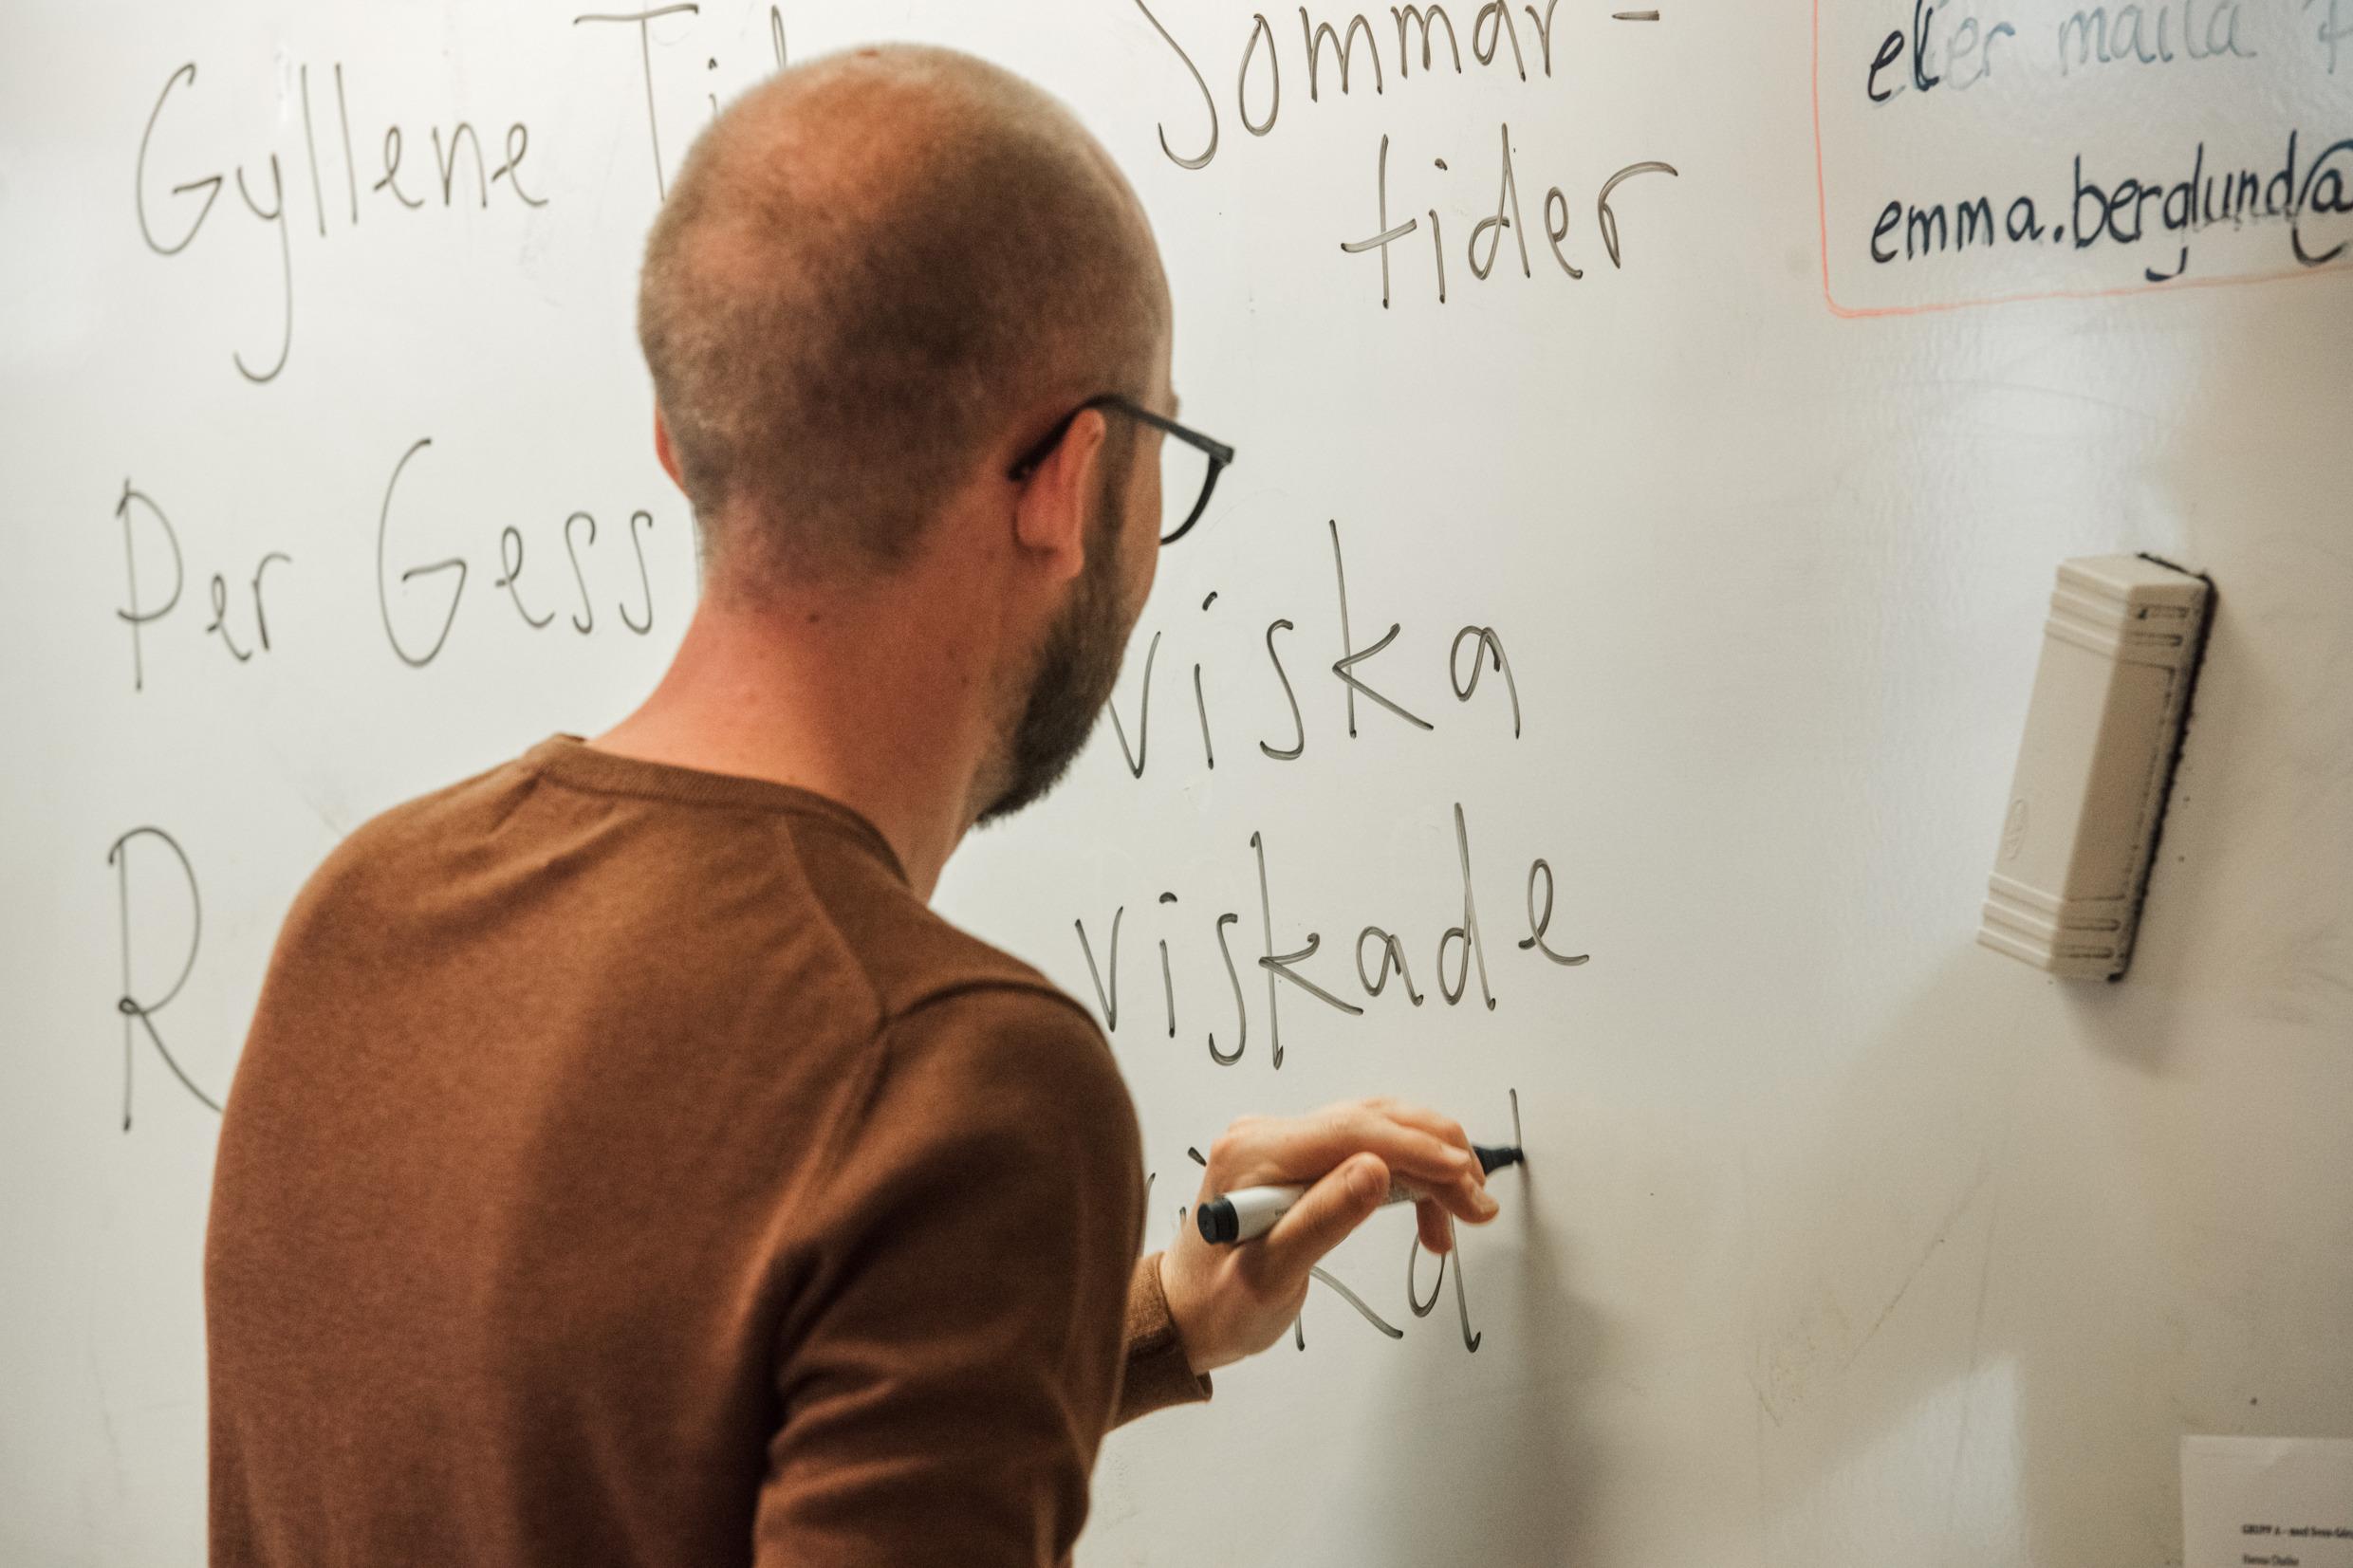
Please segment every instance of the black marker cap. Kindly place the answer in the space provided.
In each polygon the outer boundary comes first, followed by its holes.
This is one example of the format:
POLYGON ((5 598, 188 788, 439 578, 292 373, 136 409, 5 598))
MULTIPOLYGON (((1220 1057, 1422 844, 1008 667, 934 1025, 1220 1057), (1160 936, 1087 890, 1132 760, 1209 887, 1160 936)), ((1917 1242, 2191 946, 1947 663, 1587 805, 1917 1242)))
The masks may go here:
POLYGON ((1239 1227, 1238 1216, 1232 1202, 1223 1197, 1201 1202, 1196 1208, 1196 1220, 1199 1232, 1206 1242, 1221 1245, 1233 1243, 1238 1239, 1239 1227))

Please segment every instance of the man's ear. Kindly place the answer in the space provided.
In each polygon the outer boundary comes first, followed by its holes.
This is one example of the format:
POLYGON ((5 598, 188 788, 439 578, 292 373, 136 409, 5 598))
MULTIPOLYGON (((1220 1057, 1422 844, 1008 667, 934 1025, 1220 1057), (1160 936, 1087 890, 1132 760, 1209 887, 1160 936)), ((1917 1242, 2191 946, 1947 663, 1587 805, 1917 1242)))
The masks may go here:
POLYGON ((678 461, 659 408, 656 406, 654 421, 654 441, 656 453, 662 468, 680 489, 684 489, 678 461))
POLYGON ((1100 410, 1083 409, 1048 457, 1030 476, 1017 496, 1014 516, 1015 543, 1025 551, 1036 555, 1058 581, 1074 579, 1084 570, 1091 499, 1098 491, 1107 424, 1100 410))

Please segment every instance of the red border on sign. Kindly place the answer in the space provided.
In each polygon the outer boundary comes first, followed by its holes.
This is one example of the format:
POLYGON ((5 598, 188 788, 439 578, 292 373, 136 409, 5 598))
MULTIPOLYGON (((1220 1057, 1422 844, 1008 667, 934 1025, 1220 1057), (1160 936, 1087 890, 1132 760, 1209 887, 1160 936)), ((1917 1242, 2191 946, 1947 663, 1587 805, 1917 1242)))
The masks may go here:
POLYGON ((2184 289, 2233 286, 2327 276, 2353 270, 2353 261, 2270 272, 2210 278, 2183 278, 2094 289, 2060 289, 1891 306, 1864 307, 1841 304, 1831 291, 1827 216, 1826 182, 1824 170, 1820 86, 1821 71, 1820 15, 1822 0, 1813 0, 1811 91, 1824 298, 1830 311, 1841 318, 1855 319, 1915 315, 2012 303, 2060 299, 2097 299, 2184 289))

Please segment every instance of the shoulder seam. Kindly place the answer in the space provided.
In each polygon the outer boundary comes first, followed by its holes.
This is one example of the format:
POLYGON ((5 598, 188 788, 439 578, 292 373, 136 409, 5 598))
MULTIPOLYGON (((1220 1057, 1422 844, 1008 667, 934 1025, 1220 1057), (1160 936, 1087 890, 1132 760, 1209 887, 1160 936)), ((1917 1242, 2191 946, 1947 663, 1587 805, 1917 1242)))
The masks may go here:
POLYGON ((782 842, 779 847, 800 872, 800 882, 809 895, 808 903, 817 911, 843 968, 854 975, 866 996, 878 1038, 889 1016, 880 988, 865 961, 842 929, 831 904, 810 876, 787 821, 756 813, 746 813, 782 842))
MULTIPOLYGON (((856 970, 875 1007, 878 1033, 933 1005, 976 991, 993 989, 1026 992, 1049 999, 1072 1009, 1101 1035, 1093 1015, 1077 999, 1047 980, 1027 963, 960 931, 957 934, 1000 962, 994 970, 972 964, 959 966, 960 971, 934 983, 894 1005, 864 953, 849 942, 823 891, 813 881, 808 884, 828 929, 832 932, 848 967, 856 970)), ((898 890, 936 921, 941 918, 901 883, 898 890)), ((788 836, 789 829, 779 821, 775 829, 788 836)))

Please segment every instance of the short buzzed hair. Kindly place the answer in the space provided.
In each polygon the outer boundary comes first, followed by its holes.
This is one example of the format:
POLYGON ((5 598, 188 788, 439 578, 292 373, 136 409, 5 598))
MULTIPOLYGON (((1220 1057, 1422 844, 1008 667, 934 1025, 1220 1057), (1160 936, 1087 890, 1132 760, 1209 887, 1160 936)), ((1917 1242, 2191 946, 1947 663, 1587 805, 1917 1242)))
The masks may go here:
POLYGON ((1014 420, 1045 399, 1118 390, 1139 397, 1166 323, 1165 283, 1141 210, 1107 155, 1055 99, 1004 69, 950 49, 898 45, 827 56, 777 73, 732 102, 695 141, 651 231, 640 282, 639 333, 684 489, 701 525, 705 563, 731 577, 822 577, 870 572, 903 561, 938 509, 1014 420))

